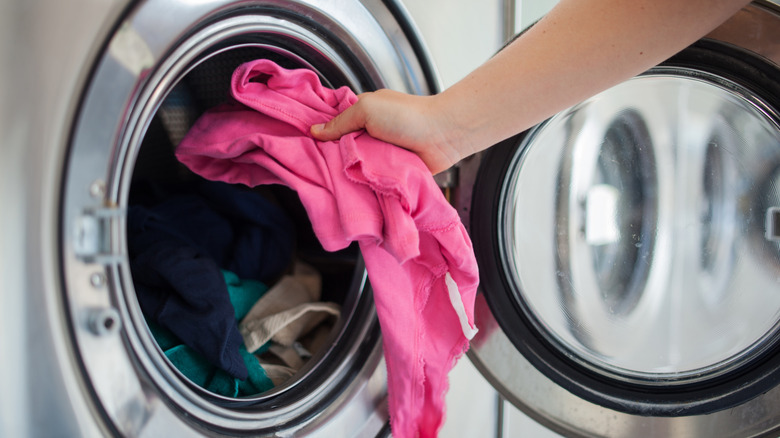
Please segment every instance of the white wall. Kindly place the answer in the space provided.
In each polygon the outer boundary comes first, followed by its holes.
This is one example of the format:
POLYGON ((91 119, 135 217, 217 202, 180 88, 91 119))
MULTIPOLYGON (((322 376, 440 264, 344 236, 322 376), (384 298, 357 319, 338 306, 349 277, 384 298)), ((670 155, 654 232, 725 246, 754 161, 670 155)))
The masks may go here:
POLYGON ((442 82, 442 86, 446 88, 463 77, 490 57, 502 44, 501 13, 501 0, 406 0, 405 4, 417 24, 438 68, 442 82))
POLYGON ((537 20, 552 8, 557 2, 557 0, 516 0, 516 4, 515 25, 518 32, 537 20))
MULTIPOLYGON (((463 77, 494 54, 506 42, 503 12, 505 0, 406 0, 405 4, 419 28, 439 71, 443 88, 448 87, 463 77)), ((515 0, 514 32, 519 31, 535 21, 552 8, 558 0, 515 0)))

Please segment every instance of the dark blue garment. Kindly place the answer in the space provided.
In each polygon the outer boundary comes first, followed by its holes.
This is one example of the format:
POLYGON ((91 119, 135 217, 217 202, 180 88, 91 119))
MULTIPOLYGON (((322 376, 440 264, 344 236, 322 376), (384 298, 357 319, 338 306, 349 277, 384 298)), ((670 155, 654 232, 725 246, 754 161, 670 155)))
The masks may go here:
POLYGON ((155 226, 155 220, 145 222, 145 234, 161 237, 159 241, 146 240, 151 244, 143 248, 131 242, 131 266, 138 301, 145 315, 169 330, 209 361, 239 379, 247 378, 247 370, 239 351, 243 341, 233 317, 234 311, 230 303, 227 289, 218 266, 210 256, 177 239, 166 238, 155 226))
MULTIPOLYGON (((248 378, 242 381, 231 376, 207 361, 191 347, 182 343, 175 335, 147 318, 147 322, 152 334, 165 355, 178 370, 194 383, 214 393, 233 398, 237 397, 252 396, 273 388, 274 385, 257 359, 253 354, 248 353, 243 345, 238 349, 248 371, 248 378)), ((230 300, 235 311, 235 320, 240 321, 268 289, 266 285, 257 281, 239 279, 233 272, 223 271, 224 278, 227 285, 230 300)))
POLYGON ((137 296, 144 314, 172 332, 185 344, 190 346, 211 363, 240 379, 247 378, 247 370, 239 350, 243 340, 239 332, 225 282, 220 268, 231 270, 243 278, 268 281, 280 275, 292 258, 293 236, 290 222, 281 210, 258 194, 222 183, 201 182, 182 188, 162 188, 151 185, 142 185, 134 193, 134 199, 143 201, 129 208, 127 221, 130 262, 137 296))
POLYGON ((168 231, 189 239, 213 257, 220 267, 233 272, 241 278, 258 280, 270 284, 287 268, 291 260, 294 241, 294 233, 291 220, 280 208, 257 193, 238 186, 217 182, 199 180, 193 183, 179 186, 143 184, 134 185, 134 195, 143 199, 143 206, 175 225, 168 231))

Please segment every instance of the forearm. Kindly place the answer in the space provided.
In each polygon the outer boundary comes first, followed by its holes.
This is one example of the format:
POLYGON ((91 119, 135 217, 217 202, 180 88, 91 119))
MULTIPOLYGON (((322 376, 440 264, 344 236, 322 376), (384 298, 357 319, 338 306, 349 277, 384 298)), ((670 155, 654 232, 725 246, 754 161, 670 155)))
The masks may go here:
POLYGON ((689 45, 723 22, 749 1, 742 0, 562 0, 557 6, 525 34, 465 78, 436 97, 435 102, 450 126, 455 126, 450 140, 464 157, 483 149, 536 124, 556 113, 657 64, 689 45))

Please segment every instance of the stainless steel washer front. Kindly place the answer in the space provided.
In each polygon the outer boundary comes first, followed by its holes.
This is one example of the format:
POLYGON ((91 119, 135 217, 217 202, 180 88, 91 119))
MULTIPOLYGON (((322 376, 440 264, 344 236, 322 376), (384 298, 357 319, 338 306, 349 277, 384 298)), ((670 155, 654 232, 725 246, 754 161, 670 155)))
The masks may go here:
MULTIPOLYGON (((8 379, 0 400, 0 436, 303 436, 373 436, 386 429, 386 383, 371 292, 358 254, 354 261, 343 292, 343 316, 329 338, 329 347, 316 354, 292 380, 266 393, 240 398, 219 397, 192 384, 167 361, 151 336, 137 302, 127 254, 126 216, 131 181, 151 125, 173 89, 208 63, 267 56, 287 66, 315 70, 329 86, 349 86, 357 92, 385 87, 423 95, 437 91, 435 74, 403 8, 397 2, 365 1, 182 1, 152 0, 135 2, 48 2, 33 6, 21 1, 3 4, 2 85, 2 171, 0 223, 4 230, 1 271, 3 312, 0 341, 3 373, 8 379)), ((205 80, 224 86, 224 71, 205 80)))

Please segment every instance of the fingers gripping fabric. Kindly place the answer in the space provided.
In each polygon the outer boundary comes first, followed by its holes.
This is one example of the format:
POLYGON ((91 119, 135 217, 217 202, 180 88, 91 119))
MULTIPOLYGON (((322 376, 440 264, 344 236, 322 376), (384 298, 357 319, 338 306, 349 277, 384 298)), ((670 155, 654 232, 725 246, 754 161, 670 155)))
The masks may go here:
POLYGON ((178 159, 204 178, 248 185, 282 184, 296 190, 311 220, 318 239, 326 250, 334 251, 345 248, 353 241, 359 242, 374 293, 388 371, 389 406, 392 432, 395 437, 431 437, 437 434, 444 418, 444 395, 448 387, 447 373, 468 347, 468 340, 475 332, 473 315, 478 273, 471 243, 454 209, 446 201, 427 168, 415 154, 372 138, 364 132, 351 133, 334 142, 318 142, 309 135, 310 125, 325 122, 358 100, 346 86, 335 90, 322 87, 316 74, 307 70, 285 70, 268 60, 258 60, 240 66, 234 73, 231 85, 235 103, 220 106, 203 115, 176 149, 178 159))

